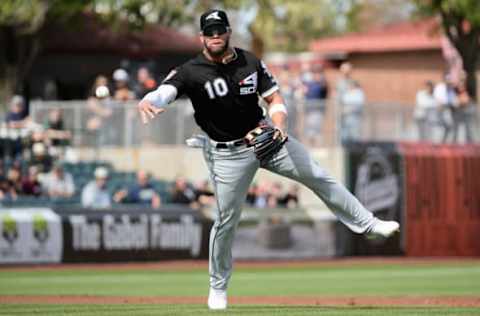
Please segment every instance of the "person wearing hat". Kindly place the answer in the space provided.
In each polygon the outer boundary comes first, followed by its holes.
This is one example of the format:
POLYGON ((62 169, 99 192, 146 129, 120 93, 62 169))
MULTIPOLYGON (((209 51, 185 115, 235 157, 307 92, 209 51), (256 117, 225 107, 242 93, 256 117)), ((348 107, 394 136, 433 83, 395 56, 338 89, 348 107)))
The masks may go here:
POLYGON ((128 186, 128 188, 123 188, 115 193, 113 196, 113 200, 117 203, 129 203, 142 205, 149 206, 154 209, 161 207, 161 198, 159 194, 155 188, 151 180, 150 174, 144 170, 138 170, 136 173, 136 182, 128 186))
POLYGON ((126 101, 131 100, 135 98, 135 96, 134 92, 130 89, 128 85, 129 79, 129 75, 126 70, 120 68, 116 70, 115 70, 113 74, 113 79, 115 84, 114 99, 118 101, 126 101))
POLYGON ((49 197, 53 199, 67 199, 73 196, 75 190, 75 186, 72 175, 69 173, 64 171, 63 165, 59 162, 55 162, 53 166, 51 171, 42 178, 42 191, 49 197))
POLYGON ((94 172, 94 180, 90 181, 82 190, 81 202, 83 207, 88 208, 102 209, 111 207, 111 197, 106 187, 108 178, 108 170, 104 167, 97 167, 94 172))
MULTIPOLYGON (((10 101, 9 107, 9 111, 5 114, 5 126, 9 129, 19 130, 26 129, 31 121, 28 115, 24 98, 19 95, 14 95, 10 101)), ((24 139, 18 133, 14 133, 18 135, 9 139, 5 146, 2 144, 4 148, 0 148, 0 154, 3 152, 7 152, 11 157, 15 159, 20 157, 24 148, 24 139)))
POLYGON ((24 128, 26 125, 29 118, 28 117, 27 112, 25 106, 25 100, 21 95, 16 95, 11 98, 9 112, 7 112, 5 119, 6 123, 9 128, 24 128))
POLYGON ((194 109, 194 118, 206 135, 198 135, 186 141, 189 146, 202 148, 216 194, 216 219, 210 233, 209 266, 210 280, 210 290, 207 304, 210 309, 227 309, 227 290, 233 267, 232 246, 236 229, 249 186, 259 168, 263 168, 301 183, 305 185, 324 201, 341 221, 354 232, 368 234, 372 236, 391 237, 399 228, 399 222, 380 220, 364 207, 343 185, 328 174, 313 158, 301 143, 286 134, 287 111, 277 83, 264 62, 248 51, 229 45, 231 30, 226 13, 220 10, 209 10, 200 16, 200 39, 203 44, 203 51, 195 57, 171 71, 156 90, 146 95, 138 104, 139 114, 145 124, 166 110, 169 104, 184 94, 190 98, 194 109), (259 104, 259 96, 265 101, 268 109, 264 112, 259 104), (270 120, 265 117, 267 112, 270 120))
POLYGON ((147 67, 143 66, 137 70, 136 84, 135 82, 134 88, 135 96, 138 98, 142 98, 148 93, 155 90, 157 86, 157 83, 153 77, 150 71, 147 67))

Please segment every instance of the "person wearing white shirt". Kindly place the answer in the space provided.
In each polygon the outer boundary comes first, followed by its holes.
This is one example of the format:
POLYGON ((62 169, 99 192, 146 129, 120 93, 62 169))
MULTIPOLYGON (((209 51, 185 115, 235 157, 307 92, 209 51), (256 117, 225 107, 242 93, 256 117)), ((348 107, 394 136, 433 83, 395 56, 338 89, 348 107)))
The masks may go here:
POLYGON ((341 124, 342 122, 340 133, 342 142, 352 140, 356 140, 360 139, 361 135, 362 118, 363 110, 365 103, 365 95, 363 90, 360 86, 358 82, 353 81, 352 85, 345 91, 342 97, 342 103, 341 124))
POLYGON ((416 95, 416 100, 414 112, 414 118, 416 122, 418 130, 418 138, 422 141, 431 139, 432 135, 432 125, 437 119, 438 104, 433 94, 434 90, 434 85, 432 81, 427 81, 425 84, 425 88, 418 91, 416 95))
POLYGON ((108 176, 108 172, 106 168, 102 167, 96 168, 94 173, 95 179, 89 182, 83 189, 81 198, 82 206, 86 208, 95 208, 99 209, 104 208, 109 208, 111 205, 111 197, 106 187, 108 176))
POLYGON ((64 171, 63 167, 59 164, 56 164, 52 169, 52 171, 45 176, 41 181, 42 187, 42 191, 46 193, 50 198, 69 198, 73 196, 75 189, 75 187, 72 175, 64 171))
POLYGON ((442 142, 447 142, 450 134, 453 133, 453 141, 456 142, 456 137, 457 123, 455 117, 455 108, 458 106, 457 95, 451 76, 447 74, 444 77, 444 81, 437 83, 434 89, 433 95, 439 106, 440 122, 441 120, 444 130, 442 142))

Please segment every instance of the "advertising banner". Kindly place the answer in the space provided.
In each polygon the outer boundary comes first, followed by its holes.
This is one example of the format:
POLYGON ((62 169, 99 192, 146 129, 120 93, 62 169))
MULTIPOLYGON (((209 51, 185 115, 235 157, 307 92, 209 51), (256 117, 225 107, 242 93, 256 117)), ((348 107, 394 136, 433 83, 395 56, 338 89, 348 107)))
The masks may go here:
MULTIPOLYGON (((404 172, 401 155, 396 143, 384 142, 352 142, 345 145, 346 177, 345 182, 350 191, 357 197, 362 204, 376 216, 384 220, 397 220, 403 227, 403 204, 404 200, 403 183, 403 176, 404 172)), ((387 240, 377 239, 369 239, 362 235, 353 234, 344 227, 339 225, 337 239, 344 241, 339 245, 344 249, 338 252, 347 255, 399 255, 404 253, 403 231, 387 240)))
POLYGON ((95 211, 83 209, 56 209, 62 218, 65 242, 63 262, 98 262, 121 261, 158 260, 166 259, 203 258, 208 258, 208 236, 212 222, 189 208, 172 206, 172 209, 153 210, 143 209, 101 210, 95 211))
POLYGON ((12 209, 0 209, 0 263, 53 263, 60 262, 62 257, 62 243, 63 245, 61 218, 50 209, 42 208, 16 208, 12 209))

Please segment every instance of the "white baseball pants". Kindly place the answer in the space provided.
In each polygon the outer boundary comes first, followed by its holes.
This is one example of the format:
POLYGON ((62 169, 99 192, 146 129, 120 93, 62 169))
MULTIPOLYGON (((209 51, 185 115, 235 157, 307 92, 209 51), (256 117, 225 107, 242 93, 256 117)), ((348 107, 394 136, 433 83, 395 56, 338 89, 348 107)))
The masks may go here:
POLYGON ((232 245, 235 231, 239 221, 243 203, 245 202, 247 191, 258 168, 262 167, 270 171, 297 181, 311 189, 334 213, 343 223, 356 233, 362 233, 369 229, 375 222, 375 217, 340 183, 332 177, 313 160, 310 154, 302 144, 290 136, 283 148, 279 151, 267 165, 261 166, 254 153, 252 147, 240 146, 230 146, 224 149, 217 149, 213 141, 206 141, 203 150, 215 191, 217 203, 217 210, 216 219, 210 234, 209 264, 210 286, 215 289, 226 290, 232 271, 232 245))

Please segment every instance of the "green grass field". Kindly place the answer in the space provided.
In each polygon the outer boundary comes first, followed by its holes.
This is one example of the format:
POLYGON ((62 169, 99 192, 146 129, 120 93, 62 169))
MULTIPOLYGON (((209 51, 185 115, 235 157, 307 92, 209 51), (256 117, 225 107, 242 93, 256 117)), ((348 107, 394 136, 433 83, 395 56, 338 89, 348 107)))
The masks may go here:
POLYGON ((209 311, 204 305, 140 305, 136 304, 124 305, 19 305, 10 304, 1 306, 0 315, 32 315, 46 316, 69 315, 84 316, 89 315, 108 316, 153 315, 157 316, 176 315, 190 315, 194 316, 213 315, 260 315, 264 316, 277 315, 287 315, 302 316, 306 315, 335 316, 389 316, 406 315, 411 316, 422 315, 433 315, 437 316, 448 315, 480 315, 480 310, 472 308, 419 307, 405 307, 399 306, 395 307, 328 307, 306 306, 277 306, 255 305, 242 305, 229 307, 227 311, 209 311))
MULTIPOLYGON (((231 283, 229 297, 277 296, 294 298, 309 297, 416 297, 420 296, 435 297, 451 297, 462 296, 475 297, 480 303, 480 265, 476 261, 412 264, 364 264, 351 266, 345 265, 313 265, 288 267, 236 268, 231 283)), ((99 269, 77 269, 42 270, 28 270, 0 269, 0 296, 19 295, 72 295, 150 297, 154 296, 173 297, 206 297, 208 289, 208 277, 206 268, 182 269, 99 269)), ((331 306, 253 305, 231 304, 226 312, 209 312, 204 304, 24 304, 9 304, 0 304, 0 315, 203 315, 212 314, 245 315, 480 315, 480 308, 468 307, 432 306, 331 306)))

